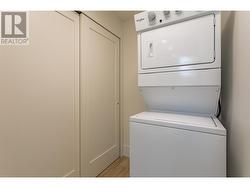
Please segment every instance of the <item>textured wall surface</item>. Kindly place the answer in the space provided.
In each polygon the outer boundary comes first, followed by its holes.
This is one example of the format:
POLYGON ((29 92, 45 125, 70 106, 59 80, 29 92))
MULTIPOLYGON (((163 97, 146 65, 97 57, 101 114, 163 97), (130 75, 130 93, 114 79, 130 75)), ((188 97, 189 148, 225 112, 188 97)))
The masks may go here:
POLYGON ((250 49, 250 12, 244 12, 223 12, 222 15, 222 98, 222 122, 226 128, 228 133, 228 158, 227 162, 228 166, 228 176, 250 176, 250 149, 249 145, 250 141, 250 112, 249 108, 250 104, 250 49))

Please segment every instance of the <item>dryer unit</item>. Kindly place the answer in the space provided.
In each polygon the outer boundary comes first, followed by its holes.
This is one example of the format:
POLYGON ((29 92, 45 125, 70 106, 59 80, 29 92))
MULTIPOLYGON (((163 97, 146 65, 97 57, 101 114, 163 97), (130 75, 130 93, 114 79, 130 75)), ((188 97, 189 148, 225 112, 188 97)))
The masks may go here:
POLYGON ((158 111, 173 111, 189 113, 196 113, 204 115, 213 115, 216 113, 218 101, 220 95, 221 79, 221 29, 220 12, 181 12, 159 11, 157 12, 143 12, 135 15, 135 22, 138 39, 138 85, 141 90, 149 110, 158 111))
POLYGON ((197 11, 193 12, 183 11, 151 11, 139 13, 135 17, 135 23, 138 39, 138 84, 148 108, 148 112, 144 112, 130 117, 130 176, 226 176, 226 130, 215 116, 217 112, 217 106, 220 95, 221 81, 221 30, 220 13, 212 11, 205 12, 197 11))

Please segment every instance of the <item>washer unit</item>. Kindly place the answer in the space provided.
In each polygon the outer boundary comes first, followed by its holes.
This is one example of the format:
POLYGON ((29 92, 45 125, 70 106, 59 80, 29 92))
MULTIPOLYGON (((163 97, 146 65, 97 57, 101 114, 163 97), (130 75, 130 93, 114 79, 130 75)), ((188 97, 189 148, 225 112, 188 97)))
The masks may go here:
POLYGON ((215 117, 203 117, 169 113, 143 112, 142 113, 135 115, 130 118, 130 135, 131 133, 130 145, 132 146, 130 150, 131 154, 130 159, 130 176, 135 177, 207 177, 226 176, 226 131, 220 122, 215 117))
POLYGON ((149 112, 144 112, 130 117, 130 161, 131 159, 130 172, 131 176, 226 176, 226 131, 219 121, 215 116, 217 112, 217 106, 220 94, 221 80, 221 32, 220 13, 212 11, 203 12, 199 11, 189 12, 191 11, 147 11, 135 15, 135 23, 138 41, 138 85, 142 93, 149 112))

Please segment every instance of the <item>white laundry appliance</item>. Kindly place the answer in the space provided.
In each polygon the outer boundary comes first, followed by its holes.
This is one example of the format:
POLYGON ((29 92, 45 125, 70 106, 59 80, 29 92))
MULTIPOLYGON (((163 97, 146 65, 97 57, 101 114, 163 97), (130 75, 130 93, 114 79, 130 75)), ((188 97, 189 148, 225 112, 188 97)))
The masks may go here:
POLYGON ((149 112, 143 112, 130 117, 130 176, 164 176, 169 177, 173 176, 177 177, 182 176, 226 176, 226 130, 216 117, 221 85, 221 31, 220 12, 208 11, 147 11, 135 15, 135 23, 138 40, 138 85, 141 91, 149 112))

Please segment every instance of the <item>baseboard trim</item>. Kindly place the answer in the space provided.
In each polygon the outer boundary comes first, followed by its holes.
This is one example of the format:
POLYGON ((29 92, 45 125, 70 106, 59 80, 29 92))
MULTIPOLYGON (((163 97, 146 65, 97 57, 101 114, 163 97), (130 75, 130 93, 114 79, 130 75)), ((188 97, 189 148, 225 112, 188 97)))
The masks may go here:
POLYGON ((123 145, 123 151, 122 155, 128 157, 130 156, 130 146, 128 145, 123 145))

